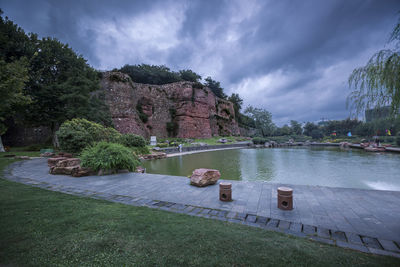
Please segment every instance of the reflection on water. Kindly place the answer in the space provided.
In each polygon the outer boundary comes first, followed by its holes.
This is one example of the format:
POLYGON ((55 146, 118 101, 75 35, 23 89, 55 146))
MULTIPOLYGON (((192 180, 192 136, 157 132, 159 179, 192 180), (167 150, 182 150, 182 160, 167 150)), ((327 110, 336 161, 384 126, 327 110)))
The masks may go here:
POLYGON ((192 171, 197 168, 207 168, 220 170, 222 179, 239 180, 261 180, 280 183, 315 185, 372 189, 400 191, 400 155, 388 153, 368 153, 358 150, 341 150, 337 148, 277 148, 275 149, 238 149, 208 152, 179 156, 165 159, 142 162, 148 173, 152 173, 185 176, 191 175, 192 171))

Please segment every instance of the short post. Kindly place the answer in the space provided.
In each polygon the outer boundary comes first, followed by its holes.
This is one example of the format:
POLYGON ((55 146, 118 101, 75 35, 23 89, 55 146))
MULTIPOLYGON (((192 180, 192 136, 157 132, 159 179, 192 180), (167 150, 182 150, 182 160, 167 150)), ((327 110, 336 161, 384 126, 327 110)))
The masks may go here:
POLYGON ((277 200, 278 204, 278 208, 284 210, 292 210, 293 208, 293 189, 286 187, 278 187, 277 192, 278 192, 278 196, 277 200))
POLYGON ((219 184, 220 188, 220 194, 219 194, 221 202, 222 201, 232 201, 232 184, 227 182, 222 182, 219 184))

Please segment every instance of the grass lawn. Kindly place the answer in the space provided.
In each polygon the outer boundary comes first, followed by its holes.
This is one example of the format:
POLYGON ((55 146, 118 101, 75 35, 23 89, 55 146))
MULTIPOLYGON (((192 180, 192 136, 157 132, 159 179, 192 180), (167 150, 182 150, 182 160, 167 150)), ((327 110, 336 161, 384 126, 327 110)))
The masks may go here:
MULTIPOLYGON (((325 266, 338 265, 355 266, 359 265, 400 266, 400 259, 371 255, 314 242, 305 239, 292 237, 286 235, 245 226, 140 207, 136 207, 87 198, 73 196, 32 187, 0 179, 0 265, 71 266, 92 265, 113 266, 136 265, 166 265, 170 266, 185 265, 257 266, 264 265, 316 265, 325 266)), ((15 160, 0 157, 0 170, 15 160)))

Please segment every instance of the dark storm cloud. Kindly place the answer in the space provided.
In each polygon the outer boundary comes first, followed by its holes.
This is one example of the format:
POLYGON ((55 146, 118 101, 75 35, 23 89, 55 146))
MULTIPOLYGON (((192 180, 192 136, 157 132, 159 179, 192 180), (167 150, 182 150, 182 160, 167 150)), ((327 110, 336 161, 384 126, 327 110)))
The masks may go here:
POLYGON ((220 81, 228 93, 237 92, 244 98, 245 103, 270 110, 277 124, 287 123, 291 119, 302 121, 316 120, 321 118, 340 119, 347 117, 349 113, 344 106, 349 90, 346 81, 352 69, 365 63, 374 52, 383 48, 397 19, 400 2, 395 0, 357 1, 338 0, 326 1, 132 1, 39 1, 0 1, 4 13, 26 30, 38 33, 42 36, 52 36, 70 44, 78 53, 83 54, 94 67, 101 69, 109 69, 127 64, 149 63, 154 64, 164 64, 174 69, 192 69, 205 77, 209 75, 220 81))

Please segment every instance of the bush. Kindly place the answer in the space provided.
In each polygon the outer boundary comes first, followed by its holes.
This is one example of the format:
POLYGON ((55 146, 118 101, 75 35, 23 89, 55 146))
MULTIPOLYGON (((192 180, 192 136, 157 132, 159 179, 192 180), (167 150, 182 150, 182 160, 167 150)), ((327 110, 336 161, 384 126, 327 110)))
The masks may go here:
POLYGON ((157 146, 161 148, 165 148, 169 146, 169 144, 167 143, 158 143, 157 146))
POLYGON ((85 119, 73 119, 69 121, 66 121, 62 124, 57 132, 58 139, 61 150, 68 152, 74 153, 78 153, 88 146, 100 141, 117 142, 121 135, 119 132, 112 128, 107 128, 99 124, 89 121, 85 119))
POLYGON ((256 137, 252 139, 253 143, 256 144, 262 144, 262 145, 266 143, 268 141, 265 139, 260 137, 256 137))
POLYGON ((135 147, 129 148, 133 151, 132 152, 139 156, 140 155, 150 154, 150 153, 149 149, 145 146, 146 147, 135 147))
POLYGON ((127 148, 120 144, 104 142, 100 142, 95 145, 85 148, 82 152, 80 157, 82 166, 90 168, 96 171, 102 170, 115 172, 119 170, 126 169, 133 172, 140 163, 136 155, 131 151, 127 148))
POLYGON ((400 133, 396 138, 396 142, 397 146, 400 146, 400 133))
POLYGON ((119 143, 125 146, 130 148, 135 147, 145 147, 146 145, 146 140, 141 136, 133 134, 123 134, 119 139, 119 143))

